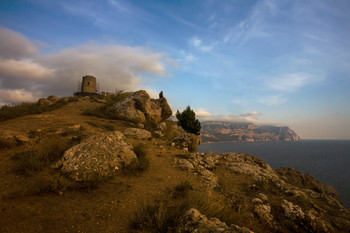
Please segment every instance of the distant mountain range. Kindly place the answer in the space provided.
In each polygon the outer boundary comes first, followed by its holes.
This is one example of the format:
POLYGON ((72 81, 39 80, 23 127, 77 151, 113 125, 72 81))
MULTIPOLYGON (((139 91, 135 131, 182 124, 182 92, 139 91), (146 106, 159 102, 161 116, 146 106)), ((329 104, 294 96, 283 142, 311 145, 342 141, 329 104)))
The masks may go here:
POLYGON ((269 141, 293 141, 300 140, 300 138, 293 130, 286 126, 281 127, 273 126, 259 126, 252 123, 246 122, 232 122, 210 121, 200 123, 202 127, 201 136, 203 143, 214 142, 238 142, 269 141))

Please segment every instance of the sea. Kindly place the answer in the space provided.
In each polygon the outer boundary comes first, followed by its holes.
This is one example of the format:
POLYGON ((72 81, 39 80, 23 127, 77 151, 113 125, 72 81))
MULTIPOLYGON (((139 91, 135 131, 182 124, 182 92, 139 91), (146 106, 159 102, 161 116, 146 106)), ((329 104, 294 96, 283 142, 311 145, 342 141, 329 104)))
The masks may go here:
POLYGON ((244 153, 258 157, 268 163, 272 168, 277 169, 284 166, 294 168, 304 173, 311 175, 323 183, 333 186, 339 193, 345 207, 350 208, 350 140, 302 140, 298 141, 290 141, 286 142, 282 141, 264 142, 239 142, 213 143, 201 144, 197 150, 198 152, 213 153, 220 153, 231 152, 244 153))

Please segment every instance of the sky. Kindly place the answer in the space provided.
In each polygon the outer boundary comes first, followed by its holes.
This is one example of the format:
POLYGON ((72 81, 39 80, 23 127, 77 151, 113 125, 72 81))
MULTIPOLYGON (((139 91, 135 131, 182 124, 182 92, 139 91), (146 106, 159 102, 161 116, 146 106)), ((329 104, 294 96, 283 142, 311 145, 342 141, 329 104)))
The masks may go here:
POLYGON ((59 96, 71 96, 77 89, 83 75, 96 76, 100 91, 131 91, 146 89, 154 98, 162 90, 174 112, 185 109, 189 104, 200 120, 247 121, 262 125, 288 125, 303 139, 350 139, 350 0, 191 0, 147 0, 58 0, 0 0, 0 105, 33 101, 52 94, 59 96))

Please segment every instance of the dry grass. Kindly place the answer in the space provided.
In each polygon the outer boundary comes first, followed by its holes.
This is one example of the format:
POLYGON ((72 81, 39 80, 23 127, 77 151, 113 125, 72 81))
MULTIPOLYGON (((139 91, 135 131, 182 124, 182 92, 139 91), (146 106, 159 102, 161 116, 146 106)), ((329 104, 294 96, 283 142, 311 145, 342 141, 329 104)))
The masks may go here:
POLYGON ((148 169, 150 165, 149 159, 147 157, 147 150, 145 145, 143 144, 137 144, 133 146, 133 149, 137 157, 137 160, 135 160, 128 166, 126 170, 131 171, 144 171, 148 169))
POLYGON ((90 109, 86 109, 83 113, 83 115, 101 117, 99 118, 115 119, 114 115, 113 114, 112 107, 114 104, 123 100, 130 96, 133 93, 120 91, 115 94, 103 97, 102 96, 99 98, 102 98, 106 100, 108 102, 104 105, 96 108, 90 109))
POLYGON ((39 114, 41 113, 51 111, 60 108, 69 103, 78 101, 78 97, 69 97, 68 99, 69 100, 61 99, 50 105, 44 105, 42 106, 36 103, 26 103, 10 105, 5 105, 0 107, 0 121, 3 121, 20 117, 27 115, 35 114, 39 114))
POLYGON ((131 225, 132 230, 135 232, 174 232, 177 225, 185 212, 192 208, 198 209, 201 213, 209 218, 216 217, 223 221, 229 225, 235 223, 240 220, 241 217, 226 203, 222 199, 212 195, 202 190, 195 190, 187 180, 174 187, 170 199, 164 200, 158 200, 151 204, 146 205, 138 211, 131 225))
POLYGON ((73 145, 72 142, 65 138, 58 135, 53 135, 49 137, 44 139, 43 139, 36 145, 30 150, 17 153, 12 156, 12 159, 16 161, 15 169, 14 170, 18 173, 27 176, 34 172, 40 171, 46 166, 48 166, 62 157, 64 152, 73 145))

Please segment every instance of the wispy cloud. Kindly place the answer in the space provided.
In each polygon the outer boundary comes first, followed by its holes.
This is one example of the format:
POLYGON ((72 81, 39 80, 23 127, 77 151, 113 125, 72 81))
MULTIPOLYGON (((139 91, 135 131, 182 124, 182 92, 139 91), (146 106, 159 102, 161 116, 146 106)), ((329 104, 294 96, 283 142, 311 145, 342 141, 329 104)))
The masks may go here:
POLYGON ((257 100, 258 102, 259 103, 267 105, 277 105, 282 104, 288 101, 287 100, 287 99, 281 96, 277 95, 269 95, 271 96, 267 96, 261 97, 257 100))
POLYGON ((267 81, 267 85, 271 88, 278 91, 291 92, 297 91, 298 90, 306 85, 316 81, 318 81, 323 77, 316 77, 312 75, 304 73, 295 73, 291 74, 285 75, 284 76, 276 78, 272 78, 268 80, 267 81))
POLYGON ((212 49, 213 51, 214 45, 204 45, 200 39, 196 37, 194 37, 189 40, 190 45, 191 45, 204 52, 210 52, 212 49))

